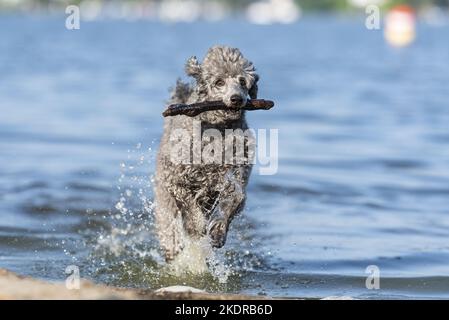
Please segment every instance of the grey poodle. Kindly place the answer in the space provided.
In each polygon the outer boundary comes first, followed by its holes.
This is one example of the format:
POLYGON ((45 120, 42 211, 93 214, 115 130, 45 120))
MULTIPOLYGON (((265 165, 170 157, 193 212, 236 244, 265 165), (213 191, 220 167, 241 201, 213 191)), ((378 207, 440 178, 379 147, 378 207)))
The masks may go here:
MULTIPOLYGON (((246 104, 248 96, 252 99, 257 99, 257 83, 259 78, 252 63, 243 57, 239 49, 223 46, 215 46, 209 49, 202 64, 194 56, 187 60, 185 68, 187 75, 194 78, 194 82, 190 85, 179 80, 173 90, 169 104, 182 103, 189 104, 199 102, 220 100, 234 109, 228 110, 207 111, 194 117, 182 115, 165 118, 164 130, 158 154, 155 184, 155 213, 157 234, 167 262, 171 260, 183 249, 186 236, 195 240, 207 235, 212 247, 221 247, 225 244, 230 221, 243 209, 246 197, 246 189, 252 166, 250 161, 229 164, 203 163, 199 164, 185 163, 174 163, 171 159, 173 148, 173 135, 176 129, 183 129, 187 134, 188 141, 192 141, 198 133, 193 129, 195 120, 201 123, 199 133, 211 128, 216 129, 224 136, 226 129, 248 129, 244 111, 237 108, 246 104)), ((207 143, 203 141, 200 147, 204 148, 207 143)), ((245 142, 252 137, 244 136, 245 142)))

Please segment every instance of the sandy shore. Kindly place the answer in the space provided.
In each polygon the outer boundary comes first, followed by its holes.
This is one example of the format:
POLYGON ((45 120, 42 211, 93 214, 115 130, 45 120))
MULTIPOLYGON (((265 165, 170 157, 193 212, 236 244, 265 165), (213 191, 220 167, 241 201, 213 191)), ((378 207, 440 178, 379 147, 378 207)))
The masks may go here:
POLYGON ((202 292, 197 289, 185 287, 170 287, 161 289, 156 291, 152 290, 130 289, 112 287, 95 284, 86 280, 80 281, 80 289, 71 290, 67 289, 65 283, 58 282, 52 283, 18 275, 7 270, 0 269, 0 300, 23 299, 44 299, 48 300, 59 299, 69 300, 86 299, 184 299, 188 300, 203 299, 209 300, 248 299, 267 299, 267 297, 226 294, 217 294, 202 292))

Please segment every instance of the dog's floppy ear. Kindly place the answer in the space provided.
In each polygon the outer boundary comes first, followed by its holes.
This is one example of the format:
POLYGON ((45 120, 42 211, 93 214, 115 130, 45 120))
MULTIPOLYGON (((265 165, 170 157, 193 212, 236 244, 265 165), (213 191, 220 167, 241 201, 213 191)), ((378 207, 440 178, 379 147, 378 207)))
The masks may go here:
POLYGON ((258 90, 258 86, 257 83, 259 79, 259 77, 256 73, 254 76, 254 82, 252 86, 249 90, 248 93, 251 99, 257 99, 258 90))
POLYGON ((191 76, 197 80, 199 80, 201 76, 201 66, 198 61, 196 57, 197 56, 193 56, 187 60, 185 67, 186 74, 189 76, 191 76))

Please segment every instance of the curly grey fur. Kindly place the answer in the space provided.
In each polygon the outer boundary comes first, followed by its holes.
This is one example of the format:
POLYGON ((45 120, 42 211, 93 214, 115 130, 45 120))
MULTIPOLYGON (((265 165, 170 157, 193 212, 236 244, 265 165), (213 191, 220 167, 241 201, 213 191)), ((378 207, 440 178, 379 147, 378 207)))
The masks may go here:
MULTIPOLYGON (((183 249, 185 236, 197 239, 207 234, 213 247, 220 247, 224 245, 229 225, 235 215, 243 209, 246 196, 246 188, 251 170, 251 164, 173 164, 170 159, 171 146, 170 137, 175 129, 184 129, 194 139, 193 120, 201 121, 201 133, 208 128, 218 129, 223 135, 226 129, 241 129, 245 131, 248 127, 245 118, 245 111, 231 111, 220 110, 205 112, 195 117, 181 115, 165 118, 163 134, 158 154, 155 187, 156 208, 155 213, 157 231, 161 246, 165 253, 166 260, 171 260, 183 249)), ((191 85, 178 80, 168 104, 181 103, 191 103, 216 100, 221 100, 228 105, 245 104, 249 96, 253 99, 257 99, 257 82, 259 78, 252 63, 243 57, 239 49, 222 46, 216 46, 209 49, 201 64, 194 56, 186 61, 185 72, 195 80, 191 85)))

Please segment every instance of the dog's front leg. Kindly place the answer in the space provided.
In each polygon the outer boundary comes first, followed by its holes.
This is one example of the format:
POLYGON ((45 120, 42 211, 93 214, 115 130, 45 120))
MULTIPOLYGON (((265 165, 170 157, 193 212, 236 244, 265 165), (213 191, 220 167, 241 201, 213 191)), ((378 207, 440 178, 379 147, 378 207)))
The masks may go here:
POLYGON ((207 232, 212 246, 219 248, 225 244, 230 223, 235 215, 241 211, 244 205, 246 199, 245 184, 244 179, 242 179, 242 174, 239 170, 237 173, 233 170, 229 170, 224 179, 223 187, 220 191, 216 204, 209 218, 207 228, 207 232))
POLYGON ((155 189, 156 203, 155 217, 156 221, 156 230, 160 244, 164 252, 166 261, 171 261, 181 252, 184 246, 184 229, 182 223, 181 213, 174 198, 163 186, 155 189))

